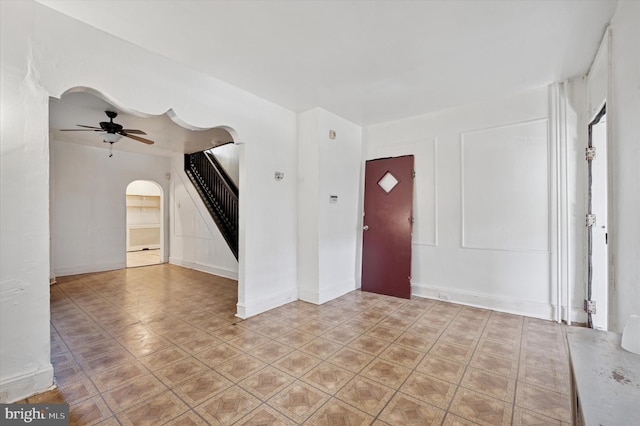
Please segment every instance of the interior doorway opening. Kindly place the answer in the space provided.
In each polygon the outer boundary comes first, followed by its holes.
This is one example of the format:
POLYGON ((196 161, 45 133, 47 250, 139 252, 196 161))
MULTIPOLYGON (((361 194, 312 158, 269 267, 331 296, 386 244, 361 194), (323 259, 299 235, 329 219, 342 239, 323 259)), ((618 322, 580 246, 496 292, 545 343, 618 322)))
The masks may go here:
POLYGON ((162 187, 154 181, 142 180, 137 180, 130 183, 126 189, 126 263, 128 268, 153 265, 163 263, 164 256, 163 219, 163 194, 162 187))

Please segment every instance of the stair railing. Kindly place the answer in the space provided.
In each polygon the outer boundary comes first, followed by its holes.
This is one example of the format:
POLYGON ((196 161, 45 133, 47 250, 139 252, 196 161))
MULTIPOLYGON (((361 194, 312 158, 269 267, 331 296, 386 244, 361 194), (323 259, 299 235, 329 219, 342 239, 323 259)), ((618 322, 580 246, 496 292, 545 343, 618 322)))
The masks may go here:
POLYGON ((196 188, 230 248, 237 260, 238 252, 239 208, 238 204, 239 192, 237 187, 212 154, 204 152, 198 152, 191 154, 185 154, 185 170, 196 188))

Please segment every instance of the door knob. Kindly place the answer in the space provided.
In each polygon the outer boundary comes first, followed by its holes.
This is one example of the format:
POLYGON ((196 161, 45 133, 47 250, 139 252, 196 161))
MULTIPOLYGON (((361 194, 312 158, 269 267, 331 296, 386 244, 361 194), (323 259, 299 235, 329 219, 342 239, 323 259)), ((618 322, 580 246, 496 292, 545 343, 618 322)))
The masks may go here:
POLYGON ((369 227, 368 225, 364 225, 363 228, 364 231, 366 231, 370 228, 369 227))

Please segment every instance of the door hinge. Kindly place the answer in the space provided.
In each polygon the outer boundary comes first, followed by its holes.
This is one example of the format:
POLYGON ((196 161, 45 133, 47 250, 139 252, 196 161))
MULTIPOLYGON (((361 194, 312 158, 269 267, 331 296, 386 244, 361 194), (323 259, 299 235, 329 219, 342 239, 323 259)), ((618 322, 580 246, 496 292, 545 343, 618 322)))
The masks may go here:
POLYGON ((595 159, 596 155, 596 148, 594 147, 588 147, 585 150, 586 161, 591 161, 595 159))
POLYGON ((411 224, 413 225, 415 222, 415 218, 413 217, 411 217, 408 219, 411 224))
POLYGON ((416 177, 416 173, 414 169, 412 172, 412 178, 415 178, 416 177))
POLYGON ((586 227, 590 227, 595 226, 596 222, 596 215, 594 214, 587 214, 586 217, 586 227))
POLYGON ((584 311, 587 313, 592 314, 596 314, 596 302, 591 300, 584 300, 584 311))

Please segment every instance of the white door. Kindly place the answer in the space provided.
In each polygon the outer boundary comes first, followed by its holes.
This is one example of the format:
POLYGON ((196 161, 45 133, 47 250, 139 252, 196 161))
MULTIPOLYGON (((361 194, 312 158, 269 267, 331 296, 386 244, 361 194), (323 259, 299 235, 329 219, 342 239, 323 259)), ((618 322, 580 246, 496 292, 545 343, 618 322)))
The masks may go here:
POLYGON ((596 329, 608 330, 608 302, 609 282, 608 265, 608 228, 607 207, 608 201, 607 142, 607 129, 606 116, 604 108, 591 124, 591 146, 595 148, 595 156, 591 163, 591 211, 595 216, 595 223, 591 228, 591 300, 596 302, 596 312, 592 316, 592 326, 596 329))

